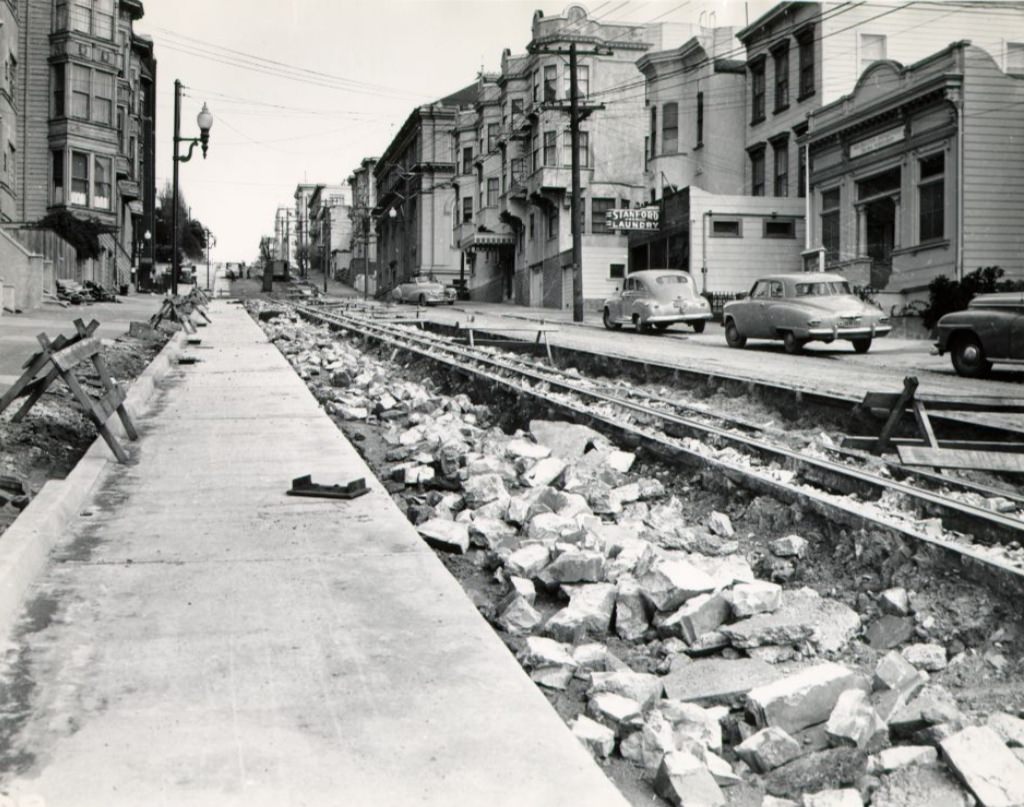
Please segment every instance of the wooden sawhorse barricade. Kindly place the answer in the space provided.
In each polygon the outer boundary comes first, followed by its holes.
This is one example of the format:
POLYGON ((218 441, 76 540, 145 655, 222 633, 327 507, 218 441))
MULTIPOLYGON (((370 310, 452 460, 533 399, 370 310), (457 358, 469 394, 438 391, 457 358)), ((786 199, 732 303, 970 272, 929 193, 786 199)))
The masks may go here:
POLYGON ((138 435, 124 405, 125 393, 111 375, 101 352, 101 342, 92 335, 100 324, 94 320, 87 326, 80 320, 75 320, 76 333, 70 337, 59 336, 51 342, 45 333, 37 335, 42 350, 34 355, 23 365, 26 369, 22 375, 0 400, 0 414, 19 397, 28 398, 11 420, 19 421, 58 378, 64 381, 81 407, 90 417, 120 463, 128 462, 129 457, 106 423, 116 411, 130 440, 138 440, 138 435), (74 368, 85 360, 91 360, 104 389, 102 397, 95 399, 83 388, 74 373, 74 368))
POLYGON ((866 450, 878 455, 895 450, 902 464, 928 466, 943 469, 977 469, 1007 472, 1024 473, 1024 443, 1007 440, 939 440, 936 436, 930 417, 945 412, 970 413, 980 425, 991 425, 1018 432, 1021 428, 1005 422, 1000 425, 998 415, 1024 415, 1024 399, 987 396, 968 396, 956 397, 917 392, 918 380, 912 376, 904 380, 904 389, 898 393, 868 392, 860 405, 864 410, 882 410, 887 412, 886 421, 878 437, 845 437, 842 447, 866 450), (908 412, 914 417, 918 433, 917 438, 900 438, 894 436, 899 423, 908 412))
POLYGON ((537 334, 533 344, 540 346, 542 343, 549 363, 554 364, 548 333, 553 332, 558 332, 558 327, 546 325, 542 322, 532 325, 498 325, 478 326, 471 319, 467 325, 458 325, 460 332, 466 331, 469 346, 475 347, 477 342, 495 345, 500 344, 523 344, 525 340, 509 339, 480 338, 475 335, 476 330, 488 333, 524 332, 537 334))
POLYGON ((149 321, 150 326, 156 328, 163 320, 179 323, 188 335, 194 335, 197 331, 196 323, 191 318, 192 312, 198 312, 204 321, 203 325, 211 322, 206 310, 209 301, 205 294, 197 288, 193 288, 189 295, 185 296, 165 297, 160 309, 149 321))

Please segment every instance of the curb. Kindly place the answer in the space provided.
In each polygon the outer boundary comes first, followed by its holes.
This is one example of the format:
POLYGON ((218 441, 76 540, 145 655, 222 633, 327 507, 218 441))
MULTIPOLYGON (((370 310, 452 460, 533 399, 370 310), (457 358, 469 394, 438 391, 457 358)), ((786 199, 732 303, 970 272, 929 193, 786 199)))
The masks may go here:
MULTIPOLYGON (((26 508, 0 538, 0 637, 8 636, 24 605, 23 596, 45 565, 51 549, 56 545, 67 524, 89 497, 104 471, 117 465, 103 439, 97 437, 64 480, 48 480, 26 508)), ((185 334, 180 331, 174 334, 140 376, 135 379, 127 393, 125 404, 135 419, 143 416, 156 391, 156 383, 169 373, 174 357, 180 353, 185 341, 185 334)), ((124 429, 118 418, 112 417, 108 424, 119 440, 125 437, 124 429)))

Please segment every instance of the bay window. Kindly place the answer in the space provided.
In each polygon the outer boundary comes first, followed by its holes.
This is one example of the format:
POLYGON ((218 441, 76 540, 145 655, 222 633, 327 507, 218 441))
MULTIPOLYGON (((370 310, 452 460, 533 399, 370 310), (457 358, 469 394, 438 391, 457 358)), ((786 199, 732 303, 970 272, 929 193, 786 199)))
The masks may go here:
POLYGON ((87 206, 88 202, 90 178, 89 165, 89 155, 83 152, 71 151, 71 184, 70 201, 71 205, 87 206))

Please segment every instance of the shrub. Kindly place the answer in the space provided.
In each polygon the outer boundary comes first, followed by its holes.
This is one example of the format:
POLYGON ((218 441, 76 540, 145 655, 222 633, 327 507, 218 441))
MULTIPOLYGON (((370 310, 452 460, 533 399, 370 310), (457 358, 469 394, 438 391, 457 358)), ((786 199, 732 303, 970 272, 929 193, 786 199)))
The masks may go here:
POLYGON ((116 233, 116 228, 105 225, 95 218, 81 219, 67 211, 61 210, 49 214, 31 226, 37 229, 44 229, 53 231, 76 250, 78 259, 97 259, 100 254, 99 235, 107 233, 116 233))
POLYGON ((929 284, 929 303, 922 313, 923 323, 928 329, 933 328, 944 314, 966 309, 971 299, 978 294, 1006 291, 1017 291, 1024 290, 1024 281, 1001 281, 1005 271, 999 266, 982 267, 967 275, 959 282, 942 275, 935 278, 929 284))

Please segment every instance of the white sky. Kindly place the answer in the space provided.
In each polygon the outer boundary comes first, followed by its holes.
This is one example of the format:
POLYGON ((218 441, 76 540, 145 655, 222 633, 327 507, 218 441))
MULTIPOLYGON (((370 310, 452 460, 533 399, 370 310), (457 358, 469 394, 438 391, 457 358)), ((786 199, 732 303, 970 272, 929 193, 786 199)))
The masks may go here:
MULTIPOLYGON (((218 243, 211 253, 214 261, 252 260, 257 254, 260 235, 272 233, 276 207, 294 204, 292 195, 298 182, 342 183, 363 157, 380 155, 414 106, 440 98, 472 82, 480 69, 497 72, 504 47, 521 54, 529 40, 532 15, 538 8, 548 15, 562 14, 568 0, 149 0, 145 1, 146 14, 136 29, 154 37, 158 66, 157 188, 172 175, 173 80, 178 77, 188 89, 182 103, 182 136, 197 136, 196 116, 205 99, 214 117, 208 160, 199 154, 181 165, 181 187, 194 215, 213 231, 218 243), (298 82, 280 76, 287 68, 259 63, 254 71, 237 65, 246 55, 324 74, 322 87, 308 74, 298 82)), ((608 22, 696 22, 701 9, 715 8, 717 25, 743 25, 747 15, 752 21, 774 4, 771 0, 592 0, 583 4, 593 18, 608 22)))

